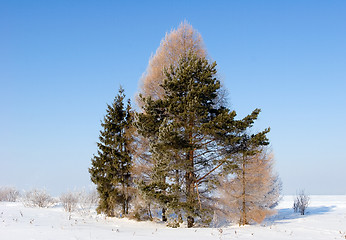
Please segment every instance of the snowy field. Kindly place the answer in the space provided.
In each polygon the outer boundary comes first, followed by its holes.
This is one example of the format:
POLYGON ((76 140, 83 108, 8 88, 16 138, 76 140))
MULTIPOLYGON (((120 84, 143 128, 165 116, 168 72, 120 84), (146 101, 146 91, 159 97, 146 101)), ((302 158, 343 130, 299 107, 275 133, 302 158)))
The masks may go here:
POLYGON ((0 202, 0 240, 55 240, 59 239, 68 240, 77 240, 81 239, 90 240, 100 239, 104 240, 113 239, 124 239, 128 240, 135 239, 177 239, 181 240, 186 239, 196 239, 200 240, 209 239, 263 239, 267 240, 288 239, 312 239, 317 240, 342 239, 346 239, 346 195, 339 196, 311 196, 311 203, 307 211, 307 215, 303 216, 293 212, 292 208, 293 200, 293 196, 285 196, 277 208, 278 214, 259 225, 254 225, 242 227, 236 226, 223 226, 220 228, 195 228, 189 229, 185 228, 171 229, 160 223, 146 222, 140 222, 124 219, 113 219, 98 215, 94 213, 90 214, 73 213, 71 217, 60 206, 44 209, 24 207, 21 203, 12 203, 0 202))

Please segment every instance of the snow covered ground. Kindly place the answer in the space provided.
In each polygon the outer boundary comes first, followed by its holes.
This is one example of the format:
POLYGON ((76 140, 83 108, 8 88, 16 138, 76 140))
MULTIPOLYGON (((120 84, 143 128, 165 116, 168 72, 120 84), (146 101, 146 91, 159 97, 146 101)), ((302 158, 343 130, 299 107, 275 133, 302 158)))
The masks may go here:
POLYGON ((220 228, 195 228, 189 229, 185 228, 171 229, 160 223, 146 222, 140 222, 124 219, 112 219, 94 214, 89 214, 73 213, 70 219, 69 214, 63 211, 62 207, 55 207, 46 209, 32 208, 25 207, 20 203, 0 203, 0 240, 55 240, 59 239, 70 240, 76 240, 80 239, 91 240, 100 239, 104 240, 111 239, 124 239, 128 240, 133 239, 163 239, 167 240, 174 239, 196 239, 200 240, 209 239, 264 239, 268 240, 287 239, 312 239, 317 240, 342 239, 346 239, 346 195, 340 196, 311 196, 311 203, 307 211, 307 215, 303 216, 293 212, 292 208, 293 200, 293 196, 285 196, 278 207, 278 214, 266 220, 262 224, 242 227, 236 226, 224 226, 220 228))

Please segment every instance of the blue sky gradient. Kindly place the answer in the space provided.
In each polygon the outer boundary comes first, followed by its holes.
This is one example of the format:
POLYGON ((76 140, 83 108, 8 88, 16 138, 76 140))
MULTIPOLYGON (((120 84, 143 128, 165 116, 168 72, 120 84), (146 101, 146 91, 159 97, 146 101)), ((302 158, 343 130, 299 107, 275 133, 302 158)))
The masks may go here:
POLYGON ((258 131, 270 126, 272 130, 269 135, 271 145, 276 157, 276 168, 284 183, 283 194, 293 194, 300 188, 311 194, 346 194, 346 154, 344 150, 346 146, 346 94, 346 1, 140 1, 0 1, 0 185, 11 185, 23 189, 45 186, 53 195, 91 185, 88 169, 92 155, 96 153, 101 120, 104 116, 107 103, 111 103, 120 85, 124 86, 127 96, 133 99, 138 88, 138 81, 148 65, 149 58, 156 50, 165 34, 185 20, 201 33, 210 57, 218 63, 218 75, 228 90, 230 106, 237 111, 240 119, 257 107, 263 110, 253 130, 258 131))

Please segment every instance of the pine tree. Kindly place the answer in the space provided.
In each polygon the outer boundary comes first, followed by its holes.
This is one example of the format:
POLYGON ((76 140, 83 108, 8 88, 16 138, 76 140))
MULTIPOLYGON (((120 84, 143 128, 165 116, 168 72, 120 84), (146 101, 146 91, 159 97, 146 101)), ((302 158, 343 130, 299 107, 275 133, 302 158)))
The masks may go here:
MULTIPOLYGON (((146 112, 144 98, 148 99, 150 98, 154 101, 165 98, 165 91, 162 86, 164 82, 165 76, 164 68, 165 69, 178 66, 181 56, 186 56, 190 51, 198 57, 204 58, 208 55, 200 33, 196 30, 188 23, 184 20, 177 29, 173 29, 170 33, 166 33, 166 35, 162 40, 159 47, 156 52, 150 59, 147 69, 140 81, 139 87, 140 85, 139 93, 136 99, 136 103, 140 108, 142 112, 146 112)), ((149 150, 151 149, 149 142, 153 142, 153 138, 149 141, 149 136, 138 135, 136 138, 139 144, 136 150, 136 159, 134 165, 134 169, 140 169, 141 174, 137 176, 139 179, 148 182, 149 174, 154 171, 154 166, 157 165, 149 150)), ((166 208, 162 207, 162 221, 168 220, 165 215, 166 208)), ((224 89, 222 94, 218 94, 219 102, 222 100, 226 92, 224 89)), ((151 131, 151 136, 156 136, 157 131, 151 131)), ((149 195, 143 194, 148 198, 147 201, 151 201, 151 197, 149 195)), ((222 93, 219 89, 218 93, 222 93)))
POLYGON ((109 216, 115 216, 116 208, 120 208, 123 215, 128 214, 129 207, 129 203, 131 199, 131 178, 132 156, 131 152, 132 134, 132 114, 130 100, 125 107, 124 101, 125 97, 124 90, 120 87, 118 94, 115 98, 112 105, 107 105, 107 113, 102 123, 101 122, 102 129, 100 132, 99 141, 97 144, 99 153, 92 158, 92 167, 88 169, 91 175, 91 179, 97 186, 97 190, 99 194, 100 198, 99 204, 97 209, 99 213, 102 212, 109 216))
POLYGON ((209 63, 205 58, 201 58, 192 52, 182 55, 176 66, 172 66, 165 71, 165 79, 162 85, 165 93, 162 99, 154 100, 150 97, 142 97, 144 112, 137 115, 137 125, 139 133, 151 139, 150 151, 154 164, 151 181, 143 184, 142 190, 158 202, 165 208, 171 209, 178 214, 183 212, 187 217, 188 227, 192 227, 195 217, 206 218, 211 211, 211 192, 213 185, 211 180, 220 172, 220 167, 229 160, 229 153, 239 151, 237 144, 242 138, 241 134, 250 126, 257 117, 259 110, 255 110, 252 114, 241 120, 235 120, 235 112, 229 110, 219 102, 220 81, 216 77, 216 63, 209 63), (232 146, 227 148, 228 144, 232 146))

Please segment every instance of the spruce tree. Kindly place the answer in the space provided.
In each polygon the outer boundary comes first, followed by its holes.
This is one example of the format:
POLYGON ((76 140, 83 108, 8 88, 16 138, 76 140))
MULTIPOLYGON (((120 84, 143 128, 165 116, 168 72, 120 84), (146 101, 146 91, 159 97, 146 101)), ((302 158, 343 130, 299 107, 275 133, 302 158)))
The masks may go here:
POLYGON ((130 101, 128 100, 126 107, 124 101, 125 97, 124 90, 120 87, 118 94, 111 105, 107 105, 106 115, 101 123, 102 129, 100 132, 99 141, 97 144, 98 148, 98 154, 93 156, 92 161, 92 166, 89 170, 92 182, 96 184, 100 199, 97 210, 100 214, 102 212, 109 216, 115 216, 116 209, 120 208, 123 215, 129 214, 128 213, 131 196, 130 192, 131 188, 131 175, 132 157, 131 153, 132 131, 132 113, 130 101))
POLYGON ((172 210, 178 214, 183 213, 187 217, 188 227, 192 227, 195 217, 206 218, 211 211, 211 191, 213 187, 212 180, 220 171, 219 167, 228 161, 230 152, 239 150, 237 143, 242 139, 241 135, 253 122, 259 114, 259 110, 255 110, 252 114, 241 120, 235 120, 236 113, 219 104, 220 82, 216 77, 216 63, 210 63, 204 58, 200 58, 191 52, 181 56, 177 66, 166 69, 164 82, 162 86, 165 92, 164 98, 158 100, 142 97, 144 112, 137 115, 137 126, 140 134, 151 139, 150 151, 154 164, 151 181, 146 183, 142 189, 164 207, 172 210), (228 147, 229 143, 233 147, 228 147))

